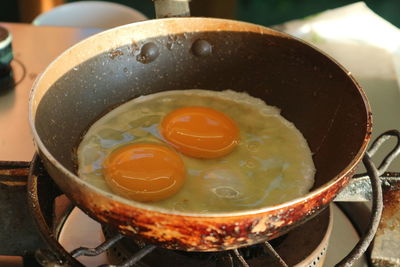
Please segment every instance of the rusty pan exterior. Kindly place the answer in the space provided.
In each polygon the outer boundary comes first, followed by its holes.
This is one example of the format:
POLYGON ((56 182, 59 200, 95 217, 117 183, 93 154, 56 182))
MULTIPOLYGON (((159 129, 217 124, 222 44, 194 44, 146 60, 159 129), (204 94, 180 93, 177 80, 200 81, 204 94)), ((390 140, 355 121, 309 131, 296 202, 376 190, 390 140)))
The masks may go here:
POLYGON ((30 123, 38 152, 48 172, 60 188, 79 207, 96 220, 115 226, 121 232, 167 248, 194 251, 217 251, 245 246, 277 237, 322 211, 349 181, 366 148, 371 133, 371 116, 365 95, 349 73, 327 56, 307 44, 289 36, 257 25, 234 21, 202 18, 177 18, 141 22, 116 28, 96 35, 76 45, 65 52, 50 65, 34 85, 30 101, 30 123), (198 214, 168 211, 143 203, 134 202, 94 187, 76 176, 76 148, 83 133, 98 117, 113 107, 137 96, 166 90, 191 88, 246 91, 251 95, 262 98, 269 104, 280 108, 284 116, 295 124, 306 138, 314 155, 313 159, 317 169, 315 185, 311 192, 303 197, 278 205, 254 210, 224 213, 198 214))

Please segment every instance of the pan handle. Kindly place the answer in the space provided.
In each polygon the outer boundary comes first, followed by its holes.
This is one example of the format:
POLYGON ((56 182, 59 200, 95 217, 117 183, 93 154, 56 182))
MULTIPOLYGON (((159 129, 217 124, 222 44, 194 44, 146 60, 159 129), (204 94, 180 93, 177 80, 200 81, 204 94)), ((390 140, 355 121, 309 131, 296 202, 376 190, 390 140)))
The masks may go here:
POLYGON ((190 16, 190 11, 189 4, 190 0, 153 0, 155 7, 156 18, 160 18, 179 17, 186 17, 190 16))
MULTIPOLYGON (((398 183, 399 179, 392 177, 382 177, 385 173, 392 162, 400 153, 400 132, 397 130, 390 130, 385 132, 375 139, 371 146, 366 154, 370 157, 372 157, 386 141, 393 137, 397 138, 397 142, 393 149, 388 153, 382 161, 377 169, 379 179, 386 185, 389 185, 393 183, 398 183)), ((370 201, 372 198, 372 191, 371 187, 370 176, 368 172, 366 173, 358 174, 354 175, 348 186, 347 186, 338 194, 334 200, 336 202, 341 202, 370 201)))

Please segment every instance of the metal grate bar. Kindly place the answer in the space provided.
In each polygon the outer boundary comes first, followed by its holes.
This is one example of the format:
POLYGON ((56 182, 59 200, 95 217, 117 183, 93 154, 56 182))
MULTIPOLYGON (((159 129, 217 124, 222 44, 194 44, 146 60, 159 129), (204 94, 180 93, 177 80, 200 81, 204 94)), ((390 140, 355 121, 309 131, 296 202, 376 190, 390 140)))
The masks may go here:
POLYGON ((235 250, 232 250, 234 256, 240 263, 240 265, 241 263, 243 267, 249 267, 249 265, 248 264, 240 253, 238 249, 233 249, 235 250))
POLYGON ((72 251, 71 254, 75 258, 83 255, 86 256, 96 256, 104 252, 113 245, 124 237, 122 234, 118 234, 101 244, 95 248, 80 247, 72 251))
POLYGON ((263 243, 263 247, 264 251, 274 258, 276 261, 276 262, 280 264, 281 265, 279 266, 288 267, 288 266, 285 262, 271 245, 268 241, 267 241, 263 243))
MULTIPOLYGON (((382 176, 388 168, 389 166, 392 162, 400 153, 400 132, 396 130, 390 130, 385 132, 375 139, 371 146, 368 150, 368 153, 369 157, 373 157, 373 156, 386 141, 392 137, 396 137, 397 138, 397 142, 395 146, 384 158, 380 164, 378 168, 378 176, 382 176)), ((362 173, 364 174, 357 174, 352 177, 354 178, 368 178, 370 174, 366 173, 362 173)))
POLYGON ((134 265, 134 264, 138 262, 145 256, 152 252, 157 246, 155 245, 148 245, 144 247, 136 253, 129 259, 123 263, 119 265, 109 265, 107 264, 99 266, 100 267, 130 267, 134 265))
POLYGON ((372 188, 374 195, 372 208, 371 213, 372 211, 370 222, 367 229, 368 229, 364 235, 350 253, 334 267, 351 267, 357 259, 359 259, 366 250, 372 241, 378 228, 381 216, 383 209, 383 201, 381 181, 380 180, 378 170, 374 165, 371 160, 368 153, 366 153, 363 158, 363 162, 371 179, 372 188))
POLYGON ((231 253, 227 252, 222 252, 224 253, 220 253, 218 257, 216 259, 216 266, 229 266, 234 267, 233 257, 232 257, 231 253))

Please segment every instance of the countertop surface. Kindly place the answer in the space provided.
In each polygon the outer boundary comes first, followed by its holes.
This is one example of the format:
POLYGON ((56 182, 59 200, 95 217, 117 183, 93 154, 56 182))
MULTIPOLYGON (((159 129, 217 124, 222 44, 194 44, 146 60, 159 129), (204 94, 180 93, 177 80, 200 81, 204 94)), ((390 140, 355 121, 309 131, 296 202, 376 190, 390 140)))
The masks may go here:
POLYGON ((14 88, 1 88, 0 95, 0 161, 30 161, 35 151, 28 122, 28 101, 31 88, 36 78, 55 58, 72 45, 89 36, 101 30, 99 29, 86 29, 62 27, 34 26, 30 24, 10 23, 0 23, 0 26, 7 28, 11 33, 13 38, 12 43, 14 59, 11 64, 13 69, 15 86, 14 88))

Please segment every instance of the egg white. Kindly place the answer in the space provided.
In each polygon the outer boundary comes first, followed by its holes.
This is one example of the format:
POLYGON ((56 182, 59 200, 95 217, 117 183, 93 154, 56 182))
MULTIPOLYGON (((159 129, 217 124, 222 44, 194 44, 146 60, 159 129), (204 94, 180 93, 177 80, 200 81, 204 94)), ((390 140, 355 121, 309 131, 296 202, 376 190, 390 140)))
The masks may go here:
POLYGON ((78 160, 78 175, 90 183, 110 192, 102 173, 102 162, 114 150, 125 145, 135 143, 161 143, 168 146, 159 133, 158 126, 164 116, 174 109, 191 106, 203 106, 216 109, 231 117, 240 129, 240 142, 233 152, 223 157, 215 159, 197 159, 180 154, 187 170, 186 182, 182 189, 176 194, 165 200, 152 203, 152 205, 174 210, 197 212, 216 212, 252 209, 282 203, 304 195, 309 191, 314 182, 315 169, 311 152, 305 139, 292 123, 281 116, 278 108, 269 106, 262 101, 247 94, 228 90, 219 92, 195 89, 163 92, 136 98, 114 109, 93 124, 85 135, 77 150, 78 160))

